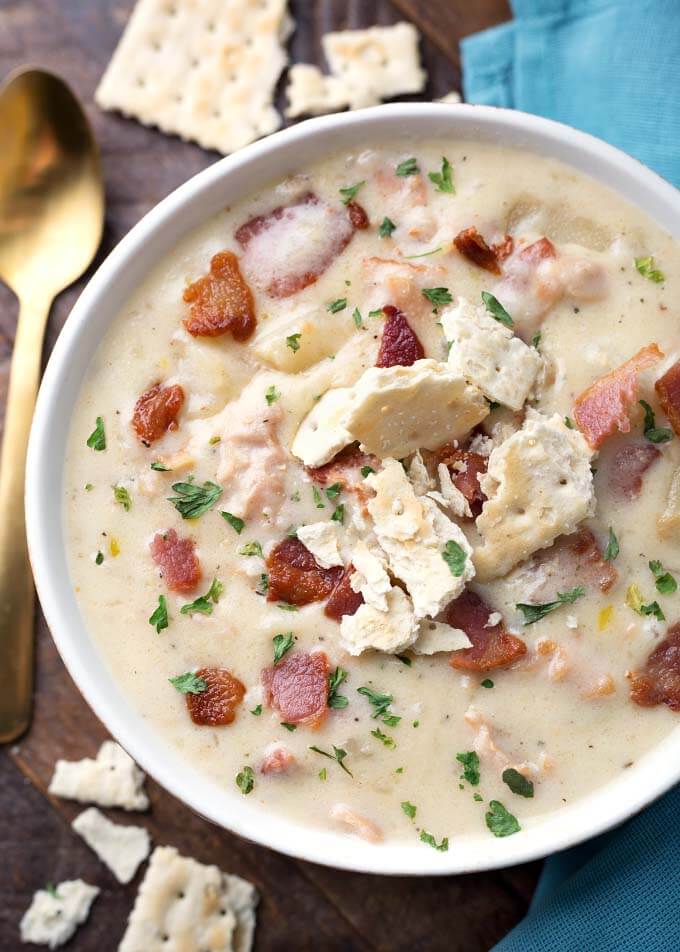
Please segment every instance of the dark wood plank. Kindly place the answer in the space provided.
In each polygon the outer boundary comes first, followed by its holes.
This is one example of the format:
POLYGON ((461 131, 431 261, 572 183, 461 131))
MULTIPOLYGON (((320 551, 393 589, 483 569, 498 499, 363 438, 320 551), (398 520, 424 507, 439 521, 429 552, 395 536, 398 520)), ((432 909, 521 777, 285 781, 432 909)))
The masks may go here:
MULTIPOLYGON (((204 862, 214 862, 255 882, 262 894, 257 947, 262 952, 301 950, 464 952, 485 952, 523 915, 535 883, 538 864, 479 876, 438 878, 384 878, 347 873, 291 860, 216 829, 150 782, 152 809, 145 822, 156 843, 168 843, 204 862)), ((17 949, 18 921, 34 890, 50 881, 81 876, 103 888, 91 918, 68 947, 76 952, 99 952, 116 947, 138 883, 121 888, 68 826, 80 807, 48 797, 46 790, 56 758, 92 756, 107 735, 66 674, 41 615, 37 612, 37 686, 34 726, 12 751, 0 752, 0 811, 5 862, 10 876, 0 878, 0 949, 17 949)), ((134 0, 2 0, 0 7, 0 76, 23 62, 33 62, 64 75, 84 102, 101 146, 107 191, 107 227, 96 265, 144 213, 179 184, 214 161, 216 155, 115 115, 103 114, 93 105, 93 92, 132 7, 134 0)), ((298 28, 289 44, 293 60, 322 64, 320 38, 326 30, 393 22, 406 16, 418 24, 425 34, 422 49, 429 76, 427 98, 440 96, 459 85, 457 45, 460 36, 502 19, 508 12, 503 0, 339 0, 290 0, 298 28)), ((17 305, 7 289, 0 287, 0 408, 3 404, 17 305)), ((47 353, 83 285, 83 280, 58 299, 48 327, 47 353)), ((116 816, 122 822, 140 822, 138 817, 116 816)))

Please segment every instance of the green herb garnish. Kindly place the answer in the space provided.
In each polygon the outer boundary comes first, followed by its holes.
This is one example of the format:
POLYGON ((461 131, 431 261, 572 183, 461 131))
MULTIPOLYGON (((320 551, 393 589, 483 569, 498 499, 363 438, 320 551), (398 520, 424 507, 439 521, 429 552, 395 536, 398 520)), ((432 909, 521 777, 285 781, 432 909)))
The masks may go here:
POLYGON ((104 559, 104 557, 103 553, 99 550, 96 554, 95 559, 95 564, 99 566, 103 563, 104 559))
POLYGON ((194 672, 187 672, 183 674, 169 679, 170 683, 181 693, 186 694, 200 694, 206 691, 208 686, 207 682, 204 678, 198 677, 194 672))
POLYGON ((231 513, 226 511, 221 511, 221 515, 226 522, 229 523, 236 533, 240 535, 245 526, 245 521, 231 513))
POLYGON ((97 415, 95 428, 87 439, 86 445, 96 451, 104 451, 106 448, 106 438, 103 418, 97 415))
POLYGON ((363 325, 362 316, 360 311, 358 307, 355 307, 352 316, 355 327, 359 330, 363 325))
POLYGON ((286 653, 290 650, 294 643, 295 638, 292 632, 276 634, 272 640, 274 648, 274 665, 278 664, 286 653))
POLYGON ((636 268, 641 275, 655 283, 663 283, 665 280, 665 276, 662 271, 655 267, 655 262, 653 256, 634 258, 634 263, 636 268))
POLYGON ((614 532, 612 527, 610 527, 608 540, 603 557, 604 561, 613 561, 618 557, 620 550, 619 542, 614 532))
POLYGON ((250 713, 255 716, 260 716, 263 710, 263 706, 260 702, 254 709, 250 710, 250 713))
POLYGON ((456 760, 463 766, 463 773, 462 778, 474 787, 480 784, 480 764, 478 754, 474 751, 469 751, 456 754, 456 760))
POLYGON ((656 560, 649 561, 649 568, 655 577, 656 590, 663 594, 673 594, 677 589, 677 583, 673 575, 665 571, 660 561, 656 560))
POLYGON ((422 293, 433 306, 434 312, 436 313, 438 307, 449 304, 454 300, 448 288, 444 287, 435 287, 433 288, 423 288, 422 293))
POLYGON ((369 475, 376 472, 371 466, 366 465, 362 467, 360 471, 363 478, 365 478, 369 475))
POLYGON ((494 683, 491 679, 487 678, 486 678, 480 682, 481 687, 482 687, 486 689, 491 689, 494 687, 494 683))
POLYGON ((344 504, 339 504, 335 509, 330 519, 337 522, 342 525, 344 521, 344 504))
POLYGON ((570 604, 574 602, 585 594, 585 590, 582 586, 578 586, 566 593, 558 593, 556 600, 547 603, 539 604, 533 604, 519 603, 515 606, 524 616, 523 624, 526 626, 537 622, 550 613, 565 604, 570 604))
POLYGON ((516 818, 505 808, 503 804, 496 800, 492 800, 489 804, 489 810, 485 815, 486 824, 489 830, 497 837, 505 837, 519 832, 521 829, 520 825, 516 818))
POLYGON ((514 768, 506 768, 502 774, 502 779, 514 794, 527 798, 533 798, 534 794, 534 783, 514 768))
POLYGON ((319 490, 316 486, 312 486, 312 490, 314 502, 317 509, 321 509, 325 508, 325 504, 323 501, 321 494, 319 490))
POLYGON ((167 472, 171 471, 169 467, 166 466, 159 461, 155 461, 150 464, 150 468, 155 471, 162 472, 167 472))
POLYGON ((365 696, 373 708, 372 718, 382 720, 387 726, 394 727, 400 722, 401 717, 393 714, 389 709, 393 699, 392 694, 385 694, 374 691, 365 685, 357 689, 357 692, 365 696))
POLYGON ((347 307, 347 298, 339 298, 329 303, 326 307, 327 311, 333 314, 337 313, 343 310, 347 307))
POLYGON ((244 796, 248 794, 254 789, 254 770, 249 766, 244 766, 240 772, 236 775, 236 784, 244 796))
POLYGON ((440 843, 437 844, 435 837, 430 833, 424 830, 420 831, 420 841, 429 845, 438 851, 443 852, 448 851, 449 842, 448 837, 443 837, 440 843))
POLYGON ((289 732, 293 732, 297 729, 297 725, 287 722, 280 722, 280 726, 289 731, 289 732))
POLYGON ((168 627, 169 621, 167 607, 167 601, 165 595, 160 595, 158 598, 158 605, 148 620, 149 624, 155 627, 157 634, 168 627))
POLYGON ((325 493, 329 500, 334 500, 342 492, 344 487, 342 483, 335 483, 330 486, 326 488, 325 493))
POLYGON ((494 295, 484 290, 481 294, 482 300, 488 313, 496 320, 507 327, 511 328, 515 325, 511 316, 494 295))
POLYGON ((295 333, 286 337, 286 343, 287 347, 291 349, 294 353, 300 350, 300 346, 299 342, 301 337, 301 333, 295 333))
POLYGON ((272 405, 280 396, 279 392, 273 384, 265 392, 265 398, 268 405, 272 405))
POLYGON ((575 430, 575 425, 571 418, 569 416, 565 416, 564 419, 564 423, 567 428, 571 430, 575 430))
POLYGON ((387 748, 392 749, 396 748, 396 743, 393 738, 387 735, 378 728, 371 731, 371 735, 377 739, 387 748))
POLYGON ((455 189, 452 174, 452 166, 446 157, 442 157, 441 171, 437 173, 429 172, 428 177, 432 183, 436 186, 436 191, 451 194, 455 194, 455 189))
POLYGON ((382 221, 379 227, 378 232, 380 238, 386 238, 391 236, 396 227, 396 226, 392 220, 389 217, 385 216, 382 221))
POLYGON ((452 540, 448 540, 442 552, 442 557, 447 564, 453 576, 459 577, 463 574, 467 557, 465 552, 459 544, 452 540))
POLYGON ((333 746, 333 754, 330 753, 316 746, 310 746, 309 749, 332 760, 336 760, 340 766, 349 776, 353 776, 351 772, 344 762, 347 755, 347 751, 334 745, 333 746))
POLYGON ((269 587, 269 577, 267 573, 263 573, 260 575, 260 579, 256 589, 256 593, 263 596, 267 594, 269 587))
POLYGON ((542 335, 540 331, 533 334, 531 341, 531 345, 538 350, 540 344, 542 335))
POLYGON ((396 175, 400 177, 407 177, 419 173, 416 157, 411 157, 398 164, 395 170, 396 175))
POLYGON ((208 481, 202 484, 196 484, 190 479, 184 482, 178 482, 172 485, 172 490, 178 495, 167 498, 175 507, 183 519, 196 519, 213 507, 222 494, 223 490, 218 484, 208 481))
POLYGON ((263 554, 261 544, 257 541, 251 541, 247 543, 240 549, 238 554, 249 557, 256 556, 262 558, 263 554))
POLYGON ((365 179, 353 185, 339 189, 339 192, 342 197, 342 204, 348 205, 355 198, 359 191, 365 183, 365 179))
POLYGON ((673 433, 671 429, 666 427, 661 427, 657 428, 655 424, 655 415, 651 406, 645 400, 640 400, 639 403, 643 408, 644 412, 643 432, 646 439, 655 444, 667 442, 672 439, 673 433))
POLYGON ((408 801, 402 801, 401 804, 401 808, 402 810, 408 818, 413 820, 415 818, 417 810, 416 806, 408 801))
POLYGON ((341 685, 345 682, 348 676, 348 672, 344 669, 338 666, 328 677, 328 698, 327 703, 329 708, 334 709, 342 709, 348 706, 349 702, 347 697, 337 693, 341 685))
POLYGON ((217 604, 224 588, 223 583, 214 578, 209 589, 204 595, 200 596, 193 601, 182 606, 180 610, 180 614, 189 615, 196 613, 207 615, 212 615, 214 604, 217 604))

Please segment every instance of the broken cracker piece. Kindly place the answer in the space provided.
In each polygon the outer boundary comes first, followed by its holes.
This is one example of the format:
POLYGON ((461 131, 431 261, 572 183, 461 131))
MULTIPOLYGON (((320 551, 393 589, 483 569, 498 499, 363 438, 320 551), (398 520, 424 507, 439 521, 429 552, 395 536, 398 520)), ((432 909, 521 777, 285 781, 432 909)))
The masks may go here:
POLYGON ((53 950, 69 941, 78 927, 86 921, 92 904, 101 890, 79 879, 61 882, 55 887, 37 890, 34 895, 30 906, 22 918, 20 925, 21 942, 46 945, 53 950))
POLYGON ((74 762, 58 760, 48 790, 53 795, 86 803, 94 803, 104 807, 120 807, 126 810, 146 810, 149 806, 149 800, 143 789, 145 775, 124 750, 115 741, 107 741, 102 744, 95 760, 88 758, 74 762))
POLYGON ((248 952, 252 949, 255 927, 255 910, 258 900, 257 892, 251 884, 237 876, 226 874, 213 865, 208 866, 182 856, 172 847, 157 847, 152 854, 146 874, 141 885, 118 952, 184 952, 189 949, 199 949, 203 952, 248 952))
POLYGON ((261 0, 256 5, 246 0, 172 0, 139 0, 95 94, 95 100, 102 109, 115 110, 210 149, 228 153, 278 129, 282 119, 272 103, 278 78, 288 59, 283 45, 293 26, 286 10, 288 0, 261 0))
POLYGON ((96 807, 91 807, 79 814, 73 822, 72 827, 85 841, 101 860, 112 872, 120 883, 128 883, 133 879, 139 866, 149 856, 151 841, 147 829, 135 826, 126 826, 111 822, 96 807))

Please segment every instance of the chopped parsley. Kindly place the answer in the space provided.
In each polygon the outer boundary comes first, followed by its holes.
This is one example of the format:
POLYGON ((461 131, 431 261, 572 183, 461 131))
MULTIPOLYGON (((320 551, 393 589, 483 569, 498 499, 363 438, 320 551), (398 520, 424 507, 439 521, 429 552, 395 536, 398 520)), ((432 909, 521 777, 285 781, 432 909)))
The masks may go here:
POLYGON ((368 317, 378 317, 383 316, 384 313, 382 308, 378 308, 368 312, 368 317))
POLYGON ((637 270, 641 275, 655 283, 663 283, 665 280, 665 276, 662 271, 656 268, 653 256, 634 258, 634 263, 637 270))
POLYGON ((338 694, 338 691, 343 682, 345 682, 348 676, 348 672, 344 669, 338 666, 328 677, 328 694, 327 703, 329 708, 334 709, 342 709, 348 706, 349 701, 346 696, 338 694))
POLYGON ((256 589, 256 593, 263 596, 267 594, 269 587, 269 577, 267 573, 263 573, 260 575, 260 579, 256 589))
POLYGON ((207 615, 211 615, 213 611, 213 605, 218 603, 220 597, 223 591, 224 587, 222 582, 214 578, 207 592, 193 601, 182 606, 179 613, 186 615, 192 615, 196 613, 207 615))
POLYGON ((665 616, 657 601, 646 604, 643 603, 641 593, 637 584, 631 584, 626 591, 625 601, 626 605, 640 615, 652 615, 660 621, 665 621, 665 616))
POLYGON ((480 682, 481 687, 482 687, 486 689, 491 689, 494 687, 494 683, 491 679, 487 678, 486 678, 480 682))
POLYGON ((335 509, 331 517, 332 520, 337 522, 342 525, 344 521, 344 504, 339 504, 335 509))
POLYGON ((654 444, 665 443, 672 439, 673 433, 671 429, 667 427, 656 427, 655 420, 655 415, 651 406, 645 400, 640 400, 639 403, 643 408, 644 412, 643 432, 646 439, 654 444))
POLYGON ((231 513, 226 511, 221 511, 221 515, 225 521, 229 523, 236 533, 240 535, 245 526, 245 521, 231 513))
POLYGON ((333 754, 330 753, 316 746, 310 746, 309 749, 332 760, 336 760, 340 766, 349 776, 353 776, 351 772, 344 762, 347 755, 347 751, 332 744, 333 754))
POLYGON ((328 499, 331 500, 335 499, 343 490, 343 484, 338 482, 337 482, 326 488, 325 492, 328 499))
POLYGON ((278 602, 277 607, 282 610, 290 612, 295 612, 299 611, 298 606, 290 603, 278 602))
POLYGON ((416 806, 408 801, 402 801, 401 804, 401 808, 405 815, 410 819, 415 819, 416 814, 417 810, 416 806))
POLYGON ((411 157, 399 163, 396 167, 395 172, 398 177, 407 177, 419 173, 419 169, 417 163, 416 157, 411 157))
POLYGON ((319 490, 316 486, 312 487, 313 498, 317 509, 324 509, 325 507, 321 494, 319 490))
POLYGON ((115 501, 121 505, 126 512, 129 512, 132 506, 132 501, 128 490, 124 486, 116 485, 112 487, 115 501))
POLYGON ((48 882, 45 887, 45 891, 51 896, 56 899, 60 899, 61 898, 58 893, 57 888, 52 882, 48 882))
POLYGON ((244 796, 248 794, 254 789, 254 770, 249 766, 244 766, 240 772, 236 775, 236 784, 244 796))
POLYGON ((387 735, 378 728, 371 731, 371 735, 380 741, 386 748, 391 749, 396 749, 396 743, 393 738, 387 735))
POLYGON ((279 399, 280 393, 273 384, 265 392, 265 398, 268 405, 272 405, 275 401, 279 399))
POLYGON ((429 256, 436 254, 443 250, 441 245, 433 249, 424 252, 406 256, 404 256, 405 260, 411 260, 429 256))
POLYGON ((467 557, 465 552, 459 544, 452 540, 446 542, 442 553, 442 557, 447 564, 453 576, 459 577, 463 574, 467 557))
POLYGON ((104 559, 104 555, 101 551, 97 551, 95 558, 95 564, 99 566, 103 563, 104 559))
POLYGON ((274 648, 274 665, 278 664, 286 653, 290 650, 294 643, 295 638, 292 632, 285 633, 280 633, 274 636, 272 640, 274 648))
POLYGON ((280 722, 280 726, 281 726, 290 732, 294 732, 297 728, 297 726, 298 725, 287 722, 280 722))
POLYGON ((192 672, 188 672, 169 679, 170 683, 181 693, 186 694, 200 694, 206 691, 208 687, 207 681, 192 672))
POLYGON ((191 478, 184 482, 178 482, 172 485, 172 490, 178 495, 167 498, 175 507, 183 519, 196 519, 212 508, 222 494, 222 488, 213 482, 207 481, 201 485, 194 483, 191 478))
POLYGON ((480 764, 478 754, 474 751, 469 751, 456 754, 456 760, 462 765, 463 769, 462 779, 466 781, 472 786, 478 786, 480 782, 480 764))
POLYGON ((556 600, 541 604, 533 604, 519 603, 515 606, 523 615, 523 625, 527 626, 537 622, 550 613, 565 604, 570 604, 574 602, 585 594, 585 590, 581 585, 565 593, 558 593, 556 600))
POLYGON ((603 557, 604 561, 613 561, 618 557, 620 550, 619 542, 612 528, 610 526, 608 540, 603 557))
POLYGON ((97 415, 95 428, 88 438, 87 437, 86 445, 96 451, 104 451, 106 448, 106 438, 103 418, 97 415))
POLYGON ((451 194, 455 194, 455 188, 452 175, 452 167, 449 161, 446 157, 442 157, 441 171, 437 173, 429 172, 428 177, 432 183, 436 186, 436 191, 451 194))
POLYGON ((356 196, 365 183, 365 179, 351 186, 340 188, 339 192, 342 197, 342 204, 348 205, 356 196))
POLYGON ((489 830, 497 837, 505 837, 519 832, 521 829, 520 825, 516 818, 505 808, 503 804, 496 800, 492 800, 489 804, 489 810, 485 815, 486 824, 489 830))
POLYGON ((496 320, 507 327, 511 328, 515 325, 511 316, 494 295, 484 290, 481 294, 482 300, 488 313, 496 320))
POLYGON ((431 833, 424 830, 420 831, 420 841, 429 845, 438 851, 443 852, 448 851, 449 843, 448 837, 443 837, 440 843, 438 845, 435 838, 431 833))
POLYGON ((167 601, 165 595, 159 595, 158 600, 158 605, 148 620, 149 624, 155 627, 158 634, 169 626, 169 621, 167 607, 167 601))
POLYGON ((408 667, 412 667, 412 659, 406 655, 399 654, 395 656, 401 663, 408 667))
POLYGON ((250 713, 254 716, 260 716, 263 710, 263 706, 260 702, 254 709, 250 710, 250 713))
POLYGON ((355 308, 352 314, 353 321, 357 329, 359 329, 363 326, 363 322, 361 313, 358 307, 355 308))
POLYGON ((671 573, 665 571, 660 561, 656 560, 649 561, 649 568, 655 577, 656 590, 662 594, 673 594, 677 589, 677 583, 674 577, 671 573))
POLYGON ((166 466, 159 461, 155 461, 150 464, 150 468, 155 471, 162 472, 167 472, 171 471, 169 467, 166 466))
POLYGON ((286 343, 287 347, 291 349, 295 354, 300 348, 299 342, 302 334, 298 332, 293 334, 286 337, 286 343))
POLYGON ((337 313, 343 310, 347 307, 347 298, 338 298, 331 302, 325 307, 327 311, 333 314, 337 313))
POLYGON ((380 238, 386 238, 391 236, 393 232, 397 228, 395 224, 389 217, 385 216, 382 221, 379 227, 378 232, 380 238))
POLYGON ((452 303, 453 298, 447 287, 435 287, 433 288, 423 288, 422 291, 423 296, 433 305, 433 309, 435 313, 440 306, 452 303))
POLYGON ((531 340, 531 344, 534 348, 538 349, 540 344, 542 336, 540 330, 533 335, 531 340))
POLYGON ((575 430, 575 425, 571 418, 569 416, 565 416, 564 419, 564 423, 567 428, 571 430, 575 430))
POLYGON ((473 796, 473 800, 477 802, 482 802, 483 798, 480 794, 476 792, 473 796))
POLYGON ((504 770, 502 774, 502 780, 514 794, 527 798, 533 798, 534 794, 534 783, 515 769, 510 767, 504 770))
POLYGON ((360 471, 363 478, 365 478, 369 475, 376 472, 371 466, 366 465, 362 467, 360 471))
POLYGON ((401 717, 393 714, 389 708, 393 700, 392 694, 385 694, 374 691, 365 685, 357 689, 357 692, 365 696, 373 708, 372 718, 379 719, 388 726, 393 727, 400 723, 401 717))
POLYGON ((88 482, 88 483, 85 484, 84 488, 86 492, 90 492, 94 488, 93 484, 92 484, 88 482))
POLYGON ((247 543, 240 549, 238 554, 249 557, 256 556, 262 558, 263 554, 261 544, 257 541, 251 541, 247 543))
POLYGON ((325 767, 320 770, 318 774, 318 778, 324 782, 327 778, 327 771, 325 767))

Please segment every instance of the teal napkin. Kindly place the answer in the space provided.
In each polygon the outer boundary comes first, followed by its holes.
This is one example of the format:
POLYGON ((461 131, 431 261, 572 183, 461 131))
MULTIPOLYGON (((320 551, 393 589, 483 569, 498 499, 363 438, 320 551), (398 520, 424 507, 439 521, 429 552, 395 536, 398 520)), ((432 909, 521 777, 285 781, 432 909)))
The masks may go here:
MULTIPOLYGON (((516 20, 465 39, 462 44, 465 98, 468 102, 510 107, 556 119, 599 136, 640 159, 676 185, 680 185, 680 0, 511 0, 516 20)), ((590 842, 547 859, 527 918, 495 947, 494 952, 676 952, 680 949, 680 861, 676 844, 680 821, 680 786, 620 828, 590 842)))
POLYGON ((465 99, 470 102, 510 107, 555 119, 598 136, 640 159, 674 184, 680 187, 680 0, 511 0, 515 16, 513 21, 462 40, 465 99))

